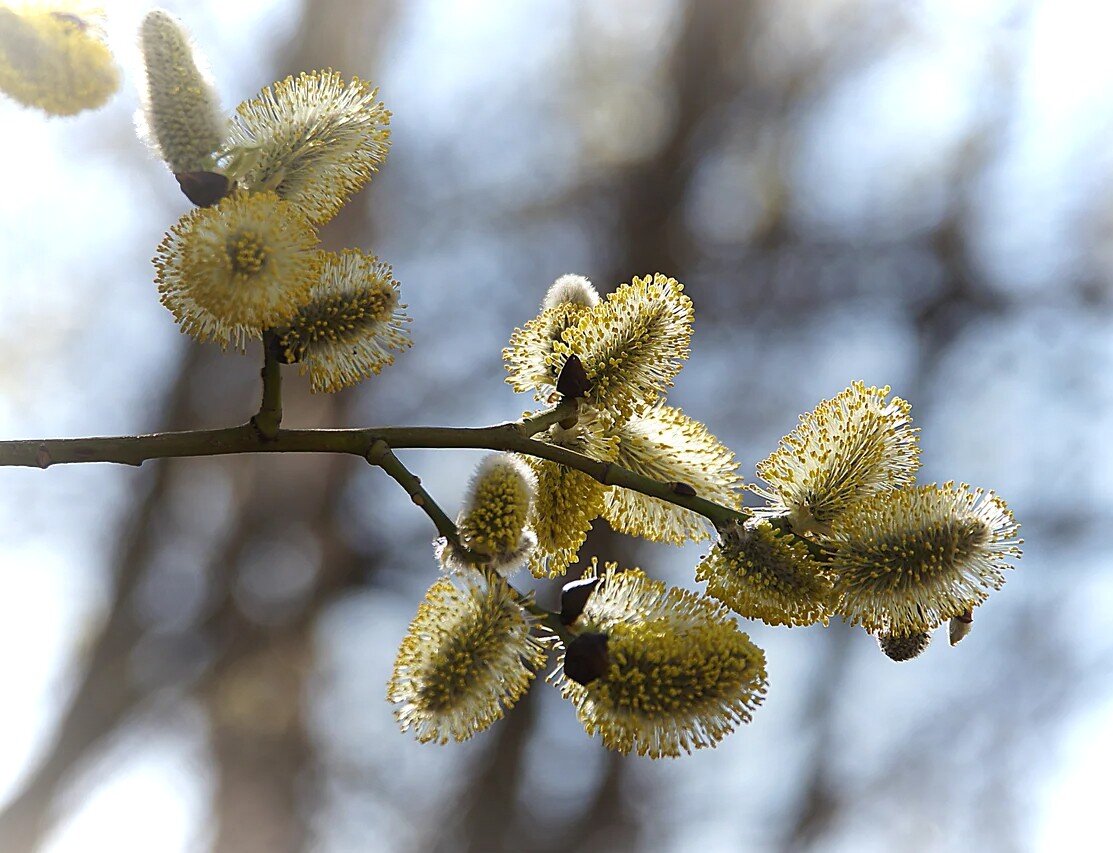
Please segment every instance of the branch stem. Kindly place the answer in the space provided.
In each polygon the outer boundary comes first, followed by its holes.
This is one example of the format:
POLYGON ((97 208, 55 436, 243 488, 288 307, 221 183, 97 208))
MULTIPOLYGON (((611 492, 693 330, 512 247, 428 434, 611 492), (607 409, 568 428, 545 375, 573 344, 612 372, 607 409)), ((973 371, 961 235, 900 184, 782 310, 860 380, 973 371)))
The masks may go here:
POLYGON ((455 546, 462 549, 457 527, 422 485, 420 479, 406 468, 393 452, 390 446, 381 439, 377 439, 372 444, 366 456, 368 462, 379 467, 393 479, 407 492, 415 506, 419 507, 432 521, 439 534, 447 539, 455 546))
POLYGON ((273 440, 278 434, 282 420, 281 365, 280 359, 281 347, 278 335, 274 331, 267 330, 263 334, 264 363, 260 373, 263 385, 261 406, 258 413, 253 417, 251 422, 264 441, 273 440))
MULTIPOLYGON (((159 433, 145 435, 89 438, 0 441, 0 466, 48 467, 54 464, 109 462, 138 466, 148 459, 282 452, 345 453, 367 458, 378 440, 384 442, 390 450, 422 448, 472 448, 514 452, 545 459, 578 470, 605 484, 627 488, 691 510, 717 524, 749 518, 749 513, 678 491, 674 484, 657 481, 611 463, 599 461, 574 451, 534 439, 527 434, 540 422, 538 418, 479 428, 463 428, 414 426, 349 429, 276 429, 269 437, 260 422, 262 411, 251 424, 220 429, 159 433)), ((545 420, 555 422, 559 406, 545 420)))
POLYGON ((256 419, 252 424, 221 429, 158 433, 145 435, 89 438, 0 441, 0 466, 47 467, 54 464, 109 462, 138 466, 148 459, 227 455, 249 453, 302 452, 342 453, 367 457, 376 441, 383 441, 392 449, 439 448, 470 448, 515 452, 548 460, 581 471, 604 484, 627 488, 693 510, 715 523, 748 519, 749 513, 678 491, 674 484, 657 481, 609 462, 602 462, 572 450, 549 444, 523 434, 522 421, 477 428, 407 426, 348 429, 279 429, 266 438, 256 419))

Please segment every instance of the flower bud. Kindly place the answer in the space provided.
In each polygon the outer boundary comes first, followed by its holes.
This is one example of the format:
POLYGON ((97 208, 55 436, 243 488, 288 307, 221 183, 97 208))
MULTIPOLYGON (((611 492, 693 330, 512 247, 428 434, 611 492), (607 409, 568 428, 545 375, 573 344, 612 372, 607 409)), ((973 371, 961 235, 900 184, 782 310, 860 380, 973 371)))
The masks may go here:
POLYGON ((560 305, 575 305, 588 308, 594 307, 599 301, 599 295, 589 279, 581 275, 567 274, 558 277, 550 287, 542 304, 542 310, 552 309, 560 305))
POLYGON ((589 598, 599 582, 599 577, 588 577, 567 583, 562 587, 561 598, 560 620, 563 625, 572 625, 583 611, 589 598))
POLYGON ((951 646, 955 646, 960 642, 971 632, 973 625, 973 609, 971 608, 964 613, 952 618, 949 623, 949 642, 951 646))
POLYGON ((562 665, 564 674, 573 681, 581 685, 587 685, 604 675, 609 667, 608 650, 608 635, 599 633, 586 633, 576 636, 567 646, 562 665))
POLYGON ((907 634, 879 634, 877 638, 881 651, 892 660, 899 662, 907 661, 917 657, 924 652, 930 643, 931 636, 929 632, 924 631, 907 634))
POLYGON ((204 64, 180 22, 165 11, 155 10, 147 14, 141 25, 140 42, 146 79, 140 121, 140 133, 175 174, 194 172, 213 171, 216 156, 225 142, 227 123, 211 82, 199 66, 204 64))

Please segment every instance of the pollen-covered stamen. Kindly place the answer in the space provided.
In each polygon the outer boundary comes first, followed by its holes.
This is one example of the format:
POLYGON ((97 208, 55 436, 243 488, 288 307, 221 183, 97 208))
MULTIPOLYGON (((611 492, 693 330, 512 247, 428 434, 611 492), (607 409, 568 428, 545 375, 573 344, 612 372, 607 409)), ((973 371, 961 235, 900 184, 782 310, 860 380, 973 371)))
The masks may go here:
MULTIPOLYGON (((724 608, 704 597, 651 580, 639 571, 618 572, 616 564, 608 564, 599 587, 594 591, 577 623, 581 636, 606 636, 605 656, 592 656, 592 667, 580 666, 582 654, 576 658, 576 672, 565 672, 560 684, 563 694, 574 702, 579 717, 589 735, 599 733, 607 748, 659 758, 715 745, 741 722, 746 722, 764 697, 766 679, 763 653, 739 630, 724 608)), ((599 567, 595 563, 586 576, 597 576, 599 567)))
MULTIPOLYGON (((657 481, 677 483, 678 493, 689 491, 716 503, 733 508, 740 506, 742 482, 733 452, 718 441, 703 424, 687 416, 679 409, 662 405, 656 405, 609 430, 618 442, 616 461, 619 465, 657 481)), ((623 533, 681 545, 685 540, 699 541, 709 537, 707 521, 695 512, 627 489, 613 488, 608 494, 604 514, 611 526, 623 533)))
POLYGON ((889 387, 866 387, 861 381, 801 417, 799 426, 782 440, 777 450, 757 466, 758 474, 770 487, 753 489, 770 503, 757 512, 766 517, 787 515, 797 533, 826 535, 836 518, 865 496, 912 483, 919 465, 918 431, 910 426, 910 405, 899 397, 888 399, 889 387))
POLYGON ((180 22, 163 10, 156 10, 147 14, 141 26, 140 38, 145 74, 140 132, 142 136, 176 174, 214 170, 216 154, 225 142, 227 124, 217 96, 200 57, 180 22))
POLYGON ((181 218, 160 244, 154 261, 161 299, 185 331, 200 340, 242 344, 244 340, 288 321, 317 281, 320 258, 314 248, 317 236, 312 226, 297 209, 270 193, 238 194, 224 198, 213 207, 195 209, 181 218))
POLYGON ((226 246, 232 273, 241 281, 256 275, 261 272, 266 262, 268 254, 267 248, 258 234, 249 232, 233 235, 226 246))
POLYGON ((41 8, 28 5, 17 9, 0 7, 0 90, 23 105, 38 108, 51 115, 69 115, 102 106, 119 86, 119 72, 103 39, 97 16, 64 9, 41 8))
POLYGON ((561 340, 554 345, 557 369, 568 354, 576 354, 582 361, 593 386, 587 398, 595 405, 608 411, 621 421, 656 401, 672 383, 688 356, 693 317, 692 301, 683 293, 683 285, 671 278, 656 273, 653 277, 637 278, 621 286, 588 312, 581 313, 576 322, 561 333, 561 340))
POLYGON ((309 299, 299 308, 295 317, 278 334, 286 363, 301 363, 303 372, 308 371, 313 392, 340 390, 378 372, 393 362, 395 352, 408 348, 411 342, 405 327, 409 320, 400 301, 400 289, 390 267, 373 256, 349 249, 338 254, 320 253, 321 273, 309 299))
POLYGON ((830 613, 832 583, 827 573, 812 557, 805 543, 774 529, 767 521, 754 519, 743 525, 732 524, 722 529, 721 539, 696 569, 696 580, 708 582, 707 593, 746 618, 760 619, 768 624, 798 626, 821 622, 826 625, 830 613))
POLYGON ((543 643, 531 635, 531 622, 505 583, 473 572, 468 575, 442 579, 430 588, 400 646, 388 688, 388 700, 400 705, 395 714, 404 731, 413 729, 419 742, 446 742, 450 739, 461 741, 488 727, 522 696, 545 659, 543 643))
POLYGON ((861 501, 835 522, 829 542, 833 554, 827 568, 834 574, 839 613, 868 630, 904 634, 932 629, 984 602, 990 591, 1001 587, 1009 561, 1020 556, 1017 522, 1003 501, 995 494, 947 483, 881 493, 861 501))
POLYGON ((240 104, 234 117, 228 147, 229 167, 246 188, 276 191, 279 196, 299 204, 314 223, 322 223, 334 217, 348 198, 369 180, 388 154, 390 113, 378 98, 378 90, 357 78, 347 81, 339 74, 330 70, 299 74, 267 87, 255 98, 240 104))

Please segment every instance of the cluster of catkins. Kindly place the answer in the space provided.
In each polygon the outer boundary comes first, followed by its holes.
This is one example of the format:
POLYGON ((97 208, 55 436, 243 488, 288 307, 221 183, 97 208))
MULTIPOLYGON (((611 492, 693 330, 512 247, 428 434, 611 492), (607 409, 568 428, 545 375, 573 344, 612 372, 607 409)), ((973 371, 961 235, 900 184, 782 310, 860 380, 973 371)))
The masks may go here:
POLYGON ((860 381, 801 417, 797 428, 757 468, 763 486, 743 487, 734 456, 703 425, 665 402, 664 396, 688 355, 693 311, 680 283, 661 275, 633 279, 602 299, 582 276, 567 275, 553 283, 537 317, 515 331, 504 354, 510 385, 543 401, 576 399, 573 413, 534 438, 670 485, 674 494, 707 499, 717 505, 715 526, 687 506, 597 481, 578 470, 536 457, 491 456, 479 466, 458 521, 459 543, 439 542, 437 554, 452 575, 432 587, 401 648, 390 688, 400 721, 422 740, 463 739, 486 727, 519 698, 543 662, 542 640, 554 643, 561 663, 555 679, 589 734, 600 734, 606 747, 659 758, 715 744, 760 705, 767 685, 763 654, 736 625, 731 612, 774 625, 825 624, 836 615, 877 635, 883 651, 897 661, 920 654, 934 628, 949 620, 954 643, 968 632, 974 608, 1003 583, 1008 561, 1019 556, 1018 525, 1000 497, 965 485, 915 485, 920 453, 907 402, 860 381), (531 624, 529 608, 500 580, 524 564, 539 578, 564 574, 599 516, 619 531, 670 544, 716 538, 694 575, 708 586, 702 596, 593 559, 583 579, 565 587, 557 630, 531 624), (765 502, 754 510, 742 508, 747 490, 765 502))
MULTIPOLYGON (((181 23, 158 9, 144 16, 139 35, 144 77, 139 123, 141 135, 166 163, 196 208, 181 217, 158 247, 154 262, 159 295, 184 331, 197 339, 242 348, 249 339, 267 338, 280 359, 308 373, 312 391, 336 391, 377 373, 392 362, 396 352, 411 346, 398 284, 389 265, 360 250, 320 251, 317 229, 336 215, 350 196, 368 182, 388 154, 390 115, 370 84, 328 70, 302 74, 271 85, 226 116, 197 52, 181 23)), ((86 10, 37 4, 18 7, 0 6, 0 88, 19 101, 56 115, 101 106, 118 86, 118 73, 100 30, 100 16, 86 10)))
MULTIPOLYGON (((589 734, 599 734, 608 748, 661 758, 716 744, 749 716, 766 694, 765 656, 738 627, 733 614, 775 625, 825 624, 835 615, 876 634, 885 653, 900 661, 920 654, 934 629, 948 621, 954 643, 968 632, 974 609, 1002 584, 1009 561, 1019 557, 1018 525, 1000 497, 962 484, 916 485, 919 448, 906 401, 859 382, 817 406, 756 470, 764 486, 744 486, 733 454, 698 421, 666 403, 665 395, 689 354, 694 306, 677 280, 659 274, 635 279, 602 298, 584 276, 562 275, 547 292, 537 317, 515 331, 503 355, 511 387, 548 404, 562 402, 563 417, 533 438, 668 488, 674 501, 603 483, 579 470, 532 456, 493 454, 479 465, 456 523, 458 536, 437 541, 436 554, 446 574, 429 589, 400 647, 387 692, 401 725, 423 741, 464 740, 491 725, 524 694, 554 647, 560 663, 554 679, 589 734), (524 565, 537 577, 559 577, 574 563, 594 521, 602 516, 617 531, 669 544, 715 539, 694 572, 707 594, 676 588, 594 558, 581 579, 565 587, 559 612, 548 614, 506 580, 524 565), (747 491, 764 504, 745 509, 747 491)), ((144 134, 197 206, 170 229, 155 258, 160 297, 188 335, 225 346, 261 337, 279 359, 308 371, 313 391, 335 391, 377 372, 410 343, 391 267, 360 251, 322 252, 315 232, 377 171, 389 148, 389 114, 369 84, 326 70, 280 81, 225 116, 181 25, 163 11, 147 14, 140 34, 146 81, 142 114, 144 134)), ((54 113, 70 113, 102 103, 117 86, 116 68, 89 19, 58 11, 19 12, 0 5, 0 90, 54 113)))
POLYGON ((199 340, 242 346, 247 340, 271 335, 282 360, 308 372, 312 391, 335 391, 375 374, 393 361, 393 353, 410 345, 397 282, 389 265, 355 248, 333 253, 318 250, 317 228, 335 216, 349 197, 368 181, 388 154, 390 116, 371 85, 358 79, 347 81, 335 71, 319 71, 288 78, 264 89, 256 98, 241 103, 230 118, 225 116, 181 25, 165 12, 153 11, 142 22, 140 38, 146 76, 142 131, 176 176, 185 194, 199 206, 183 216, 162 241, 154 260, 160 297, 185 332, 199 340))

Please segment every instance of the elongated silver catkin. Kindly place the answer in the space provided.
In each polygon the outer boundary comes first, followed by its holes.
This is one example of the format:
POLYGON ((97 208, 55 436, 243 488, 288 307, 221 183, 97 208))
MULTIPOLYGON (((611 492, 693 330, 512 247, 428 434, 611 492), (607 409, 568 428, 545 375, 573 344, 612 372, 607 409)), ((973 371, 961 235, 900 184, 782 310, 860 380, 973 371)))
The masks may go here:
POLYGON ((145 17, 141 26, 140 39, 146 77, 141 132, 174 173, 213 170, 215 154, 224 145, 227 124, 212 86, 199 69, 189 38, 181 24, 165 11, 155 9, 145 17))

